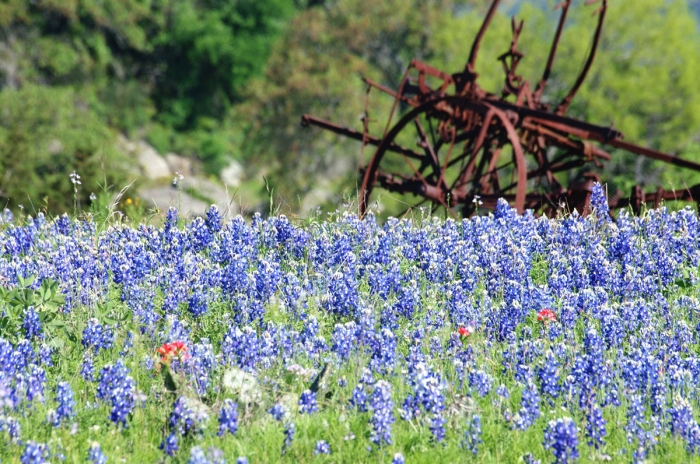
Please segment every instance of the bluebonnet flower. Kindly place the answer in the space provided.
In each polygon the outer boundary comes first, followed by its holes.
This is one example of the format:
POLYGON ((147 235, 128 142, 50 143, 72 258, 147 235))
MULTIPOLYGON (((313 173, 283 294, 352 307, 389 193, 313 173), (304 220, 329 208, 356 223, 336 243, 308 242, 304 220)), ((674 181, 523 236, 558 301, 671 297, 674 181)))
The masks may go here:
POLYGON ((357 328, 354 321, 351 321, 345 324, 336 324, 332 337, 332 345, 331 350, 336 353, 341 360, 347 360, 353 349, 356 341, 356 336, 357 328))
POLYGON ((469 382, 470 386, 476 390, 480 397, 482 397, 489 393, 492 387, 493 381, 492 377, 482 370, 476 370, 469 373, 469 382))
POLYGON ((499 396, 506 399, 510 397, 509 391, 505 385, 502 384, 497 387, 496 392, 499 396))
POLYGON ((195 446, 190 449, 190 457, 187 464, 209 464, 209 460, 206 455, 203 449, 199 446, 195 446))
POLYGON ((169 418, 168 423, 170 430, 177 433, 181 436, 194 435, 200 435, 203 431, 203 425, 208 419, 208 415, 202 404, 195 400, 191 400, 183 396, 179 396, 173 405, 173 410, 169 418))
POLYGON ((278 421, 282 421, 286 412, 282 404, 279 403, 275 403, 268 411, 273 417, 274 419, 278 421))
POLYGON ((47 445, 43 443, 38 443, 28 439, 20 459, 22 464, 48 464, 50 456, 49 449, 47 445))
POLYGON ((238 457, 236 461, 236 464, 248 464, 249 462, 247 458, 248 457, 238 457))
POLYGON ((295 433, 295 423, 290 421, 285 424, 284 434, 285 436, 282 450, 283 452, 289 448, 292 444, 295 433))
POLYGON ((557 464, 562 464, 570 462, 578 458, 578 429, 573 419, 566 417, 550 421, 545 429, 543 444, 546 450, 552 450, 557 464))
POLYGON ((300 413, 305 414, 311 414, 318 411, 318 408, 316 398, 316 393, 311 391, 307 389, 302 393, 298 402, 300 409, 300 413))
POLYGON ((213 447, 208 448, 206 454, 200 446, 195 446, 190 449, 190 457, 186 464, 225 464, 226 460, 222 451, 213 447))
POLYGON ((30 402, 36 399, 43 402, 44 400, 44 390, 46 383, 46 371, 40 367, 33 364, 29 366, 30 371, 28 376, 26 378, 26 399, 30 402))
POLYGON ((58 404, 58 406, 50 416, 49 422, 55 427, 58 427, 62 421, 70 419, 75 416, 74 407, 76 403, 74 399, 74 394, 69 384, 64 381, 58 382, 55 400, 58 404))
POLYGON ((385 374, 390 372, 394 369, 396 360, 396 337, 392 331, 384 327, 376 338, 374 344, 372 357, 370 361, 370 368, 372 371, 385 374))
POLYGON ((113 365, 109 364, 101 370, 98 378, 99 382, 97 389, 97 398, 109 401, 112 407, 110 413, 110 420, 116 424, 121 424, 125 427, 127 426, 126 419, 133 410, 135 405, 135 387, 133 379, 129 374, 129 370, 124 364, 121 358, 113 365))
POLYGON ((159 449, 163 450, 168 456, 174 456, 179 449, 179 441, 178 436, 175 432, 171 432, 159 446, 159 449))
POLYGON ((353 391, 350 400, 350 406, 356 408, 360 412, 368 412, 369 393, 370 394, 368 387, 373 385, 375 381, 370 370, 366 369, 365 370, 358 384, 353 391))
POLYGON ((405 464, 405 460, 404 456, 400 453, 395 453, 392 459, 391 464, 405 464))
POLYGON ((34 309, 31 305, 25 312, 24 320, 22 326, 28 339, 39 338, 42 334, 42 329, 41 324, 38 313, 34 309))
POLYGON ((429 427, 436 442, 441 442, 445 438, 446 434, 445 426, 446 420, 440 413, 436 412, 433 415, 430 421, 430 425, 429 427))
POLYGON ((380 380, 375 384, 371 399, 371 407, 373 414, 371 419, 372 431, 370 440, 377 445, 381 446, 383 442, 387 444, 392 444, 391 433, 391 425, 394 421, 393 412, 393 401, 391 397, 391 385, 384 380, 380 380))
POLYGON ((479 415, 474 414, 469 422, 468 427, 465 433, 465 442, 467 449, 471 451, 475 457, 478 453, 478 446, 484 441, 481 437, 482 430, 481 427, 481 419, 479 415))
POLYGON ((0 414, 0 432, 5 431, 7 434, 9 439, 7 441, 8 443, 19 444, 21 435, 22 429, 21 425, 19 421, 13 417, 0 414))
POLYGON ((602 186, 599 182, 595 182, 592 188, 590 202, 593 212, 598 220, 607 222, 611 221, 609 214, 609 206, 602 186))
POLYGON ((53 366, 53 361, 52 356, 54 352, 53 348, 43 342, 39 351, 38 360, 41 365, 48 366, 53 366))
POLYGON ((672 434, 685 438, 689 437, 691 431, 696 423, 693 417, 693 410, 690 402, 679 394, 674 397, 673 407, 668 409, 670 430, 672 434))
POLYGON ((594 404, 590 409, 587 414, 586 435, 588 439, 588 445, 598 449, 605 444, 604 438, 607 434, 606 427, 606 422, 603 416, 601 409, 594 404))
POLYGON ((326 454, 330 455, 331 453, 331 448, 329 444, 324 440, 319 440, 316 444, 314 451, 314 455, 322 454, 326 454))
POLYGON ((85 380, 90 382, 94 382, 94 367, 92 354, 89 352, 85 352, 83 355, 83 360, 81 364, 80 374, 85 380))
POLYGON ((256 365, 260 357, 260 344, 256 332, 250 327, 244 327, 242 330, 237 327, 232 327, 225 335, 221 345, 221 353, 224 360, 227 364, 236 366, 248 372, 253 372, 256 365))
POLYGON ((88 321, 88 326, 84 329, 81 342, 84 347, 89 348, 94 348, 95 353, 98 353, 102 349, 108 349, 112 347, 114 340, 114 334, 112 328, 109 326, 100 324, 98 320, 93 318, 88 321))
POLYGON ((93 441, 90 446, 88 453, 88 461, 92 464, 107 464, 107 458, 102 451, 99 443, 93 441))
POLYGON ((627 439, 630 444, 634 443, 636 439, 642 439, 639 441, 644 441, 644 431, 643 427, 646 423, 645 416, 645 406, 641 395, 635 394, 630 396, 627 412, 627 422, 624 428, 627 433, 627 439))
POLYGON ((522 456, 522 458, 525 463, 526 464, 541 464, 541 460, 539 460, 535 459, 531 452, 526 454, 522 456))
POLYGON ((522 392, 521 408, 514 418, 514 427, 521 430, 526 430, 540 417, 540 398, 535 384, 530 381, 529 380, 522 392))
POLYGON ((187 306, 188 310, 194 317, 198 317, 203 315, 207 313, 208 309, 208 301, 203 289, 198 287, 196 287, 189 297, 187 301, 187 306))
POLYGON ((546 358, 544 364, 537 368, 537 376, 540 383, 542 393, 547 396, 550 404, 553 404, 553 400, 558 397, 560 390, 559 382, 558 365, 557 361, 550 349, 546 354, 546 358))
POLYGON ((220 411, 219 420, 219 429, 216 435, 221 436, 228 432, 235 436, 238 428, 238 404, 230 399, 225 399, 224 404, 220 411))
POLYGON ((354 316, 358 306, 359 300, 358 285, 355 274, 355 259, 354 254, 348 253, 342 270, 340 269, 332 273, 328 279, 328 289, 321 301, 321 306, 327 311, 338 316, 354 316))

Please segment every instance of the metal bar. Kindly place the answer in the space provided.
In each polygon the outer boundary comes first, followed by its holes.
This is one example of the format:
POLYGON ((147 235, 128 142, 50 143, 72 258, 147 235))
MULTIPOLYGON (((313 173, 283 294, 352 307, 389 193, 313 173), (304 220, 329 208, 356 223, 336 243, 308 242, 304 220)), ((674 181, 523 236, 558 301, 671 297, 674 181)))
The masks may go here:
MULTIPOLYGON (((360 132, 350 128, 337 125, 325 120, 307 114, 303 114, 301 120, 301 125, 305 127, 309 125, 314 125, 333 132, 356 140, 361 141, 377 146, 382 143, 382 139, 377 138, 369 135, 364 135, 360 132)), ((393 152, 405 155, 412 158, 420 160, 424 160, 424 155, 393 143, 388 144, 387 150, 393 152)))
POLYGON ((550 50, 547 63, 542 77, 538 84, 533 96, 536 101, 540 102, 541 95, 549 78, 558 46, 566 19, 569 7, 570 7, 570 0, 566 0, 554 8, 556 9, 561 7, 562 11, 556 32, 550 50))
POLYGON ((611 146, 629 151, 633 153, 665 162, 673 165, 691 169, 696 171, 700 171, 700 164, 695 162, 667 154, 651 149, 643 147, 621 140, 611 140, 605 143, 611 146))
POLYGON ((493 1, 472 46, 469 57, 464 69, 464 73, 473 74, 475 62, 478 54, 479 47, 485 33, 492 20, 500 1, 501 0, 493 0, 493 1))
MULTIPOLYGON (((558 106, 555 111, 556 114, 563 115, 566 111, 570 103, 585 79, 593 62, 599 43, 606 11, 607 9, 607 0, 602 0, 602 6, 599 11, 600 15, 595 33, 593 42, 590 53, 582 71, 579 75, 574 85, 567 95, 558 106)), ((594 3, 596 0, 585 3, 588 4, 594 3)))

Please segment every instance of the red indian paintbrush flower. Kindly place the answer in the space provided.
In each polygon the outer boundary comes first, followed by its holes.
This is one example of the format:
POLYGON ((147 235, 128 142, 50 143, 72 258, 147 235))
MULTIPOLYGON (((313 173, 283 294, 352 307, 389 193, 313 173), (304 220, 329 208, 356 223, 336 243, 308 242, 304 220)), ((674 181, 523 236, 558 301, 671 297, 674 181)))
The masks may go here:
POLYGON ((541 309, 537 314, 537 320, 544 323, 545 325, 549 323, 550 322, 555 322, 557 321, 556 314, 550 309, 541 309))
POLYGON ((165 363, 169 363, 172 358, 185 359, 186 355, 187 348, 183 341, 176 341, 171 343, 166 343, 157 349, 157 353, 161 356, 161 361, 165 363))
POLYGON ((474 331, 472 327, 459 327, 458 330, 459 335, 461 339, 465 339, 471 335, 472 335, 473 331, 474 331))

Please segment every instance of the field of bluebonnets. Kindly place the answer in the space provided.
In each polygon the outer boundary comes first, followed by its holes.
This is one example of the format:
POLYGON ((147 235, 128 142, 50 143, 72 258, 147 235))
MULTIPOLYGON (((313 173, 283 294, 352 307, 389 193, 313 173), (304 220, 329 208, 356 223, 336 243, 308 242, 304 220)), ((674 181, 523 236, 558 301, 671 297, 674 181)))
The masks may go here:
POLYGON ((43 217, 13 219, 7 211, 0 224, 0 457, 3 462, 186 462, 190 463, 347 462, 688 462, 700 456, 700 428, 696 414, 700 377, 699 301, 700 221, 691 208, 672 213, 662 208, 634 218, 623 210, 611 221, 601 187, 596 185, 592 215, 567 214, 555 219, 518 215, 503 202, 494 214, 461 221, 430 218, 379 221, 343 213, 294 225, 283 216, 261 219, 223 218, 214 206, 205 217, 183 222, 171 208, 162 227, 43 217))

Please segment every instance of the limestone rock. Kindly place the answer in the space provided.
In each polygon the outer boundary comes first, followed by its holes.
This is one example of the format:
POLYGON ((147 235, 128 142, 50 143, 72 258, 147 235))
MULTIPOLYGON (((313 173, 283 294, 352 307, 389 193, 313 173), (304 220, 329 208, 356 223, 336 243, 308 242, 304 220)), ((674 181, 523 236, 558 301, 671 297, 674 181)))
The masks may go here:
POLYGON ((222 170, 220 174, 220 178, 223 183, 230 188, 236 188, 240 186, 242 182, 244 175, 244 170, 242 165, 238 161, 233 160, 222 170))

